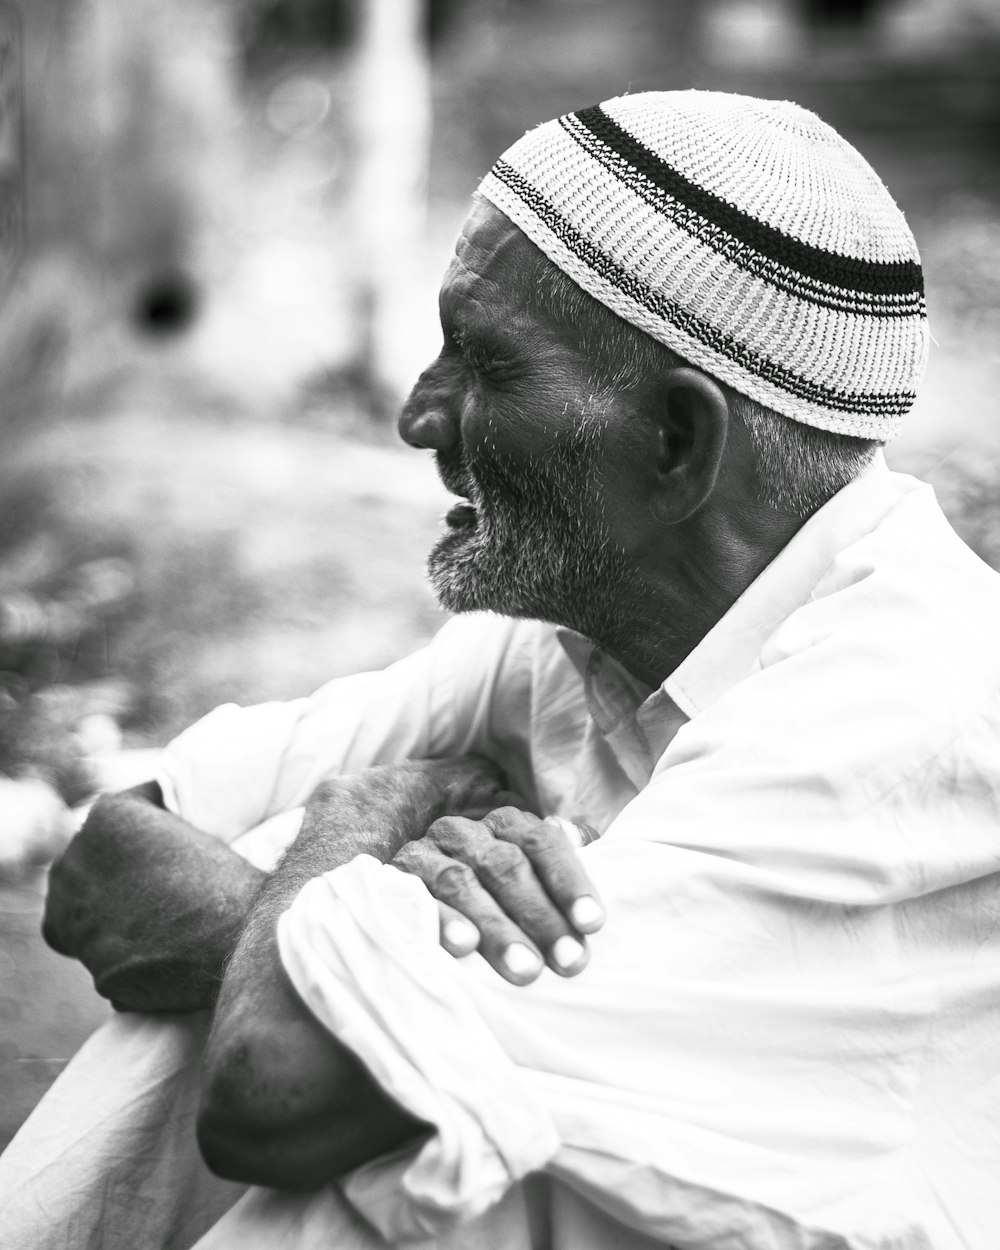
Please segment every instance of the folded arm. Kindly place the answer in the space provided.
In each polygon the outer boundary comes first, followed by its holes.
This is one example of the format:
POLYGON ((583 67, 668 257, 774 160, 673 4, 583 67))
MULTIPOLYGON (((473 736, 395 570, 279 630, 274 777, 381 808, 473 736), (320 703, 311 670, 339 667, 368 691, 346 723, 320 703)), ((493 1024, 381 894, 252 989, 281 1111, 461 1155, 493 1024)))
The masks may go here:
POLYGON ((103 796, 96 802, 82 828, 50 872, 42 934, 53 949, 81 960, 93 976, 97 991, 120 1010, 155 1011, 191 1011, 210 1007, 215 1001, 225 964, 266 875, 215 837, 198 830, 163 807, 158 784, 153 781, 118 794, 103 796))
MULTIPOLYGON (((96 989, 119 1010, 178 1012, 209 1009, 215 1004, 225 966, 266 876, 217 837, 203 833, 164 808, 158 786, 153 782, 98 799, 82 829, 50 872, 43 935, 56 951, 81 960, 93 977, 96 989)), ((577 939, 599 927, 602 915, 571 845, 558 824, 500 804, 514 801, 493 766, 472 756, 448 760, 410 761, 324 782, 310 804, 330 810, 346 800, 345 814, 361 812, 370 829, 385 830, 386 846, 403 839, 394 864, 421 877, 440 905, 442 945, 457 957, 478 948, 502 977, 518 985, 534 981, 546 963, 561 975, 574 975, 586 966, 586 946, 577 939), (482 824, 456 814, 470 817, 489 813, 482 824)), ((348 815, 330 826, 333 839, 352 832, 348 815)), ((324 871, 321 857, 313 862, 316 873, 324 871)))
POLYGON ((365 853, 387 863, 408 840, 414 826, 426 828, 445 807, 436 787, 415 785, 403 811, 391 770, 386 769, 385 787, 372 787, 373 770, 356 778, 339 778, 321 787, 307 805, 300 834, 260 891, 226 973, 206 1051, 204 1088, 198 1123, 198 1141, 208 1166, 222 1177, 287 1189, 310 1189, 418 1135, 425 1127, 388 1098, 353 1055, 315 1021, 288 981, 281 964, 276 939, 277 919, 308 881, 365 853))
POLYGON ((527 945, 530 934, 543 934, 552 968, 571 977, 587 964, 583 934, 599 927, 604 916, 563 829, 510 807, 488 813, 481 822, 447 816, 436 821, 418 843, 409 840, 387 820, 374 824, 351 814, 351 804, 342 800, 317 821, 308 807, 301 835, 261 891, 227 972, 207 1050, 206 1076, 197 1132, 203 1155, 212 1170, 227 1178, 279 1188, 312 1189, 418 1137, 429 1127, 392 1101, 347 1047, 315 1019, 289 981, 278 952, 277 922, 308 881, 365 853, 387 863, 395 857, 443 893, 439 875, 457 876, 450 897, 480 926, 486 956, 508 980, 521 985, 537 977, 543 959, 527 945), (503 957, 513 941, 524 955, 534 954, 537 967, 510 966, 503 957), (334 838, 325 833, 335 825, 341 830, 334 838), (572 954, 560 958, 568 943, 572 954))
MULTIPOLYGON (((100 797, 67 850, 51 869, 42 935, 56 951, 81 960, 93 977, 97 991, 121 1011, 188 1011, 211 1008, 219 990, 222 972, 266 876, 219 838, 203 832, 164 808, 158 784, 149 782, 122 793, 100 797)), ((322 782, 309 801, 314 821, 344 802, 345 822, 326 822, 330 837, 340 837, 355 816, 404 840, 422 837, 430 823, 445 813, 468 811, 482 813, 509 797, 498 769, 480 756, 448 760, 408 761, 322 782)))

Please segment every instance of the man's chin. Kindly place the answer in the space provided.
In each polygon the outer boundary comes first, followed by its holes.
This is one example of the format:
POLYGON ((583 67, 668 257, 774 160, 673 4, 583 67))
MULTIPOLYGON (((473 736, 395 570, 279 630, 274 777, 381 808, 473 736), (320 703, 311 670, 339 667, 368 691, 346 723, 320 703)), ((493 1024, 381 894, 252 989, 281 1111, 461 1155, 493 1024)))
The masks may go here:
POLYGON ((452 550, 459 545, 446 542, 450 535, 433 549, 428 562, 429 578, 440 605, 451 613, 463 613, 487 611, 510 617, 561 622, 553 617, 540 596, 530 593, 530 587, 514 585, 499 571, 487 571, 468 549, 452 550))
POLYGON ((445 610, 455 613, 489 611, 508 616, 538 618, 541 614, 526 599, 524 592, 526 588, 512 581, 507 571, 512 561, 499 562, 483 550, 474 532, 467 531, 448 531, 436 543, 429 556, 427 566, 428 577, 439 603, 445 610))
POLYGON ((485 579, 479 574, 476 564, 476 555, 473 535, 467 530, 449 530, 437 541, 428 558, 427 567, 428 576, 436 596, 442 607, 451 612, 467 612, 485 610, 501 610, 487 600, 484 590, 485 579))

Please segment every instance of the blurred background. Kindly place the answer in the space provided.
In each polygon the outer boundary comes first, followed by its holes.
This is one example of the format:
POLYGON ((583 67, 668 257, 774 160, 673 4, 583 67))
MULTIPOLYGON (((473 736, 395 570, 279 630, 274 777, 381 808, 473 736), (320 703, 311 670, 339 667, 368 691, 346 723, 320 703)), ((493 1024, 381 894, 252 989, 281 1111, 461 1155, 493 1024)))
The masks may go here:
POLYGON ((472 190, 498 154, 533 123, 632 89, 702 87, 793 99, 821 113, 872 161, 909 217, 923 252, 934 343, 923 395, 890 460, 933 481, 955 525, 984 559, 1000 566, 1000 7, 995 0, 26 0, 0 6, 0 1146, 102 1012, 80 970, 44 950, 36 934, 44 863, 72 828, 67 809, 85 802, 98 784, 142 779, 152 750, 218 702, 292 698, 339 674, 382 665, 430 637, 441 621, 422 574, 444 498, 429 460, 395 445, 397 403, 437 346, 435 291, 472 190))

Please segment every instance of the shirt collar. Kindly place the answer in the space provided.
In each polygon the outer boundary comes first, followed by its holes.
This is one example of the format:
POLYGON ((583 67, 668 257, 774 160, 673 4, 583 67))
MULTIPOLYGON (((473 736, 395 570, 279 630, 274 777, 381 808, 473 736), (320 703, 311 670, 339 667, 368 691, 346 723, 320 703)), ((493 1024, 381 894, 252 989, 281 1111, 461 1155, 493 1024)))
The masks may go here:
POLYGON ((808 601, 815 587, 839 553, 872 530, 900 498, 902 484, 907 489, 923 485, 890 472, 880 451, 871 465, 809 518, 791 540, 663 684, 663 689, 689 718, 695 716, 751 672, 767 638, 797 608, 808 601))
POLYGON ((589 713, 602 733, 608 733, 634 712, 652 694, 652 688, 635 677, 615 660, 600 650, 584 636, 561 625, 555 629, 556 638, 582 679, 589 713))
POLYGON ((767 638, 798 607, 805 603, 837 555, 873 529, 906 491, 924 486, 914 479, 891 473, 880 450, 870 466, 808 519, 803 526, 656 692, 644 685, 582 635, 565 627, 556 627, 556 637, 583 680, 591 716, 605 734, 628 711, 634 711, 646 702, 652 713, 658 712, 664 692, 687 719, 699 713, 751 672, 767 638))

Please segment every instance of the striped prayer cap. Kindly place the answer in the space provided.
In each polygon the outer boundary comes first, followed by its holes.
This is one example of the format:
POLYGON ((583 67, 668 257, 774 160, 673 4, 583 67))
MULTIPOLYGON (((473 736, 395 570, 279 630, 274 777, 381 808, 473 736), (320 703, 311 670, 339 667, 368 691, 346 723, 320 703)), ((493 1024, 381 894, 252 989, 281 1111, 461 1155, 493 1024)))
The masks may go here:
POLYGON ((887 442, 898 430, 926 361, 928 335, 919 255, 903 215, 870 165, 828 125, 796 104, 694 90, 629 94, 531 129, 498 160, 479 188, 566 274, 615 313, 740 392, 797 421, 835 432, 887 442))

